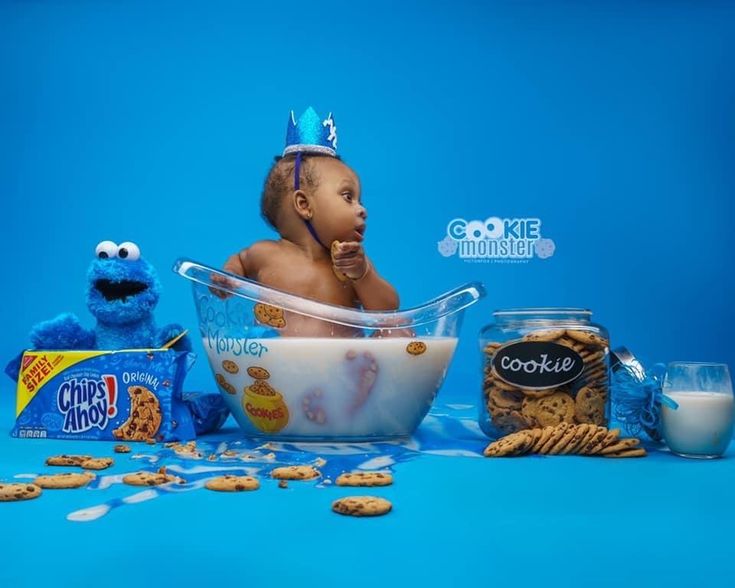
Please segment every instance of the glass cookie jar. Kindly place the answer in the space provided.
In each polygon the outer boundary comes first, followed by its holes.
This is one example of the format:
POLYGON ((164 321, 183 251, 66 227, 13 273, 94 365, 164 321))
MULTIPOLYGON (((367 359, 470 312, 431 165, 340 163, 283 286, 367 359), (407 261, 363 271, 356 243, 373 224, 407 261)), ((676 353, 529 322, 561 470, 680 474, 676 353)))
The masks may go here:
POLYGON ((609 412, 609 335, 604 327, 591 321, 591 311, 577 308, 520 308, 493 312, 494 322, 482 329, 480 335, 483 369, 482 392, 479 421, 482 430, 489 436, 494 438, 525 429, 557 425, 562 422, 575 423, 589 423, 607 427, 609 412))

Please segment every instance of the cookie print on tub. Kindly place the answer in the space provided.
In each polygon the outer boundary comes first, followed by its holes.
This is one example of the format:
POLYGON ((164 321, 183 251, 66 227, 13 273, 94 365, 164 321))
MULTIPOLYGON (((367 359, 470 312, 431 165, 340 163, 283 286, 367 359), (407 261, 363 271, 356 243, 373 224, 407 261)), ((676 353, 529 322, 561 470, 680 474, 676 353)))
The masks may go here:
POLYGON ((243 410, 251 422, 258 430, 268 433, 276 433, 288 425, 290 415, 288 407, 281 393, 270 385, 267 380, 270 376, 270 372, 265 368, 257 366, 251 366, 246 369, 248 375, 255 380, 251 383, 245 386, 241 402, 243 410))
POLYGON ((54 438, 58 439, 144 441, 150 438, 164 441, 195 437, 194 425, 188 410, 182 410, 182 387, 185 375, 193 362, 193 354, 168 350, 100 351, 63 351, 28 351, 23 354, 17 385, 16 423, 10 435, 21 438, 54 438))

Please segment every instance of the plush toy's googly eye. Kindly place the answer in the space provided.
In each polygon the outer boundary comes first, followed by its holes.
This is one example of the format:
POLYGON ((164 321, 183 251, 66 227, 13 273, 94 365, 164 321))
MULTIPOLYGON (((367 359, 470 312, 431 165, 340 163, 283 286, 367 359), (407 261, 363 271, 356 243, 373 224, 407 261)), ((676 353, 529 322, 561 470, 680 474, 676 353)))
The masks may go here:
POLYGON ((111 241, 101 241, 96 247, 95 253, 98 258, 103 259, 113 258, 116 257, 118 250, 117 244, 111 241))
POLYGON ((124 259, 130 261, 134 261, 140 259, 140 249, 135 243, 131 242, 124 242, 118 247, 117 251, 117 255, 120 259, 124 259))

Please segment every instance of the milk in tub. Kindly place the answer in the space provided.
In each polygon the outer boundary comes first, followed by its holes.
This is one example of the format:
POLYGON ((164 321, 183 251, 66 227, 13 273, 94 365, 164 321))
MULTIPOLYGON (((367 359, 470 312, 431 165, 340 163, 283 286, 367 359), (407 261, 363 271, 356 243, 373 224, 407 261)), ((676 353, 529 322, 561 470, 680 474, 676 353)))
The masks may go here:
POLYGON ((404 338, 312 338, 290 337, 256 339, 207 337, 203 343, 221 390, 233 414, 245 431, 254 435, 269 435, 281 438, 355 438, 385 437, 410 434, 426 414, 443 380, 457 343, 457 338, 441 337, 404 338), (418 354, 408 353, 407 346, 418 341, 426 345, 425 351, 418 354))

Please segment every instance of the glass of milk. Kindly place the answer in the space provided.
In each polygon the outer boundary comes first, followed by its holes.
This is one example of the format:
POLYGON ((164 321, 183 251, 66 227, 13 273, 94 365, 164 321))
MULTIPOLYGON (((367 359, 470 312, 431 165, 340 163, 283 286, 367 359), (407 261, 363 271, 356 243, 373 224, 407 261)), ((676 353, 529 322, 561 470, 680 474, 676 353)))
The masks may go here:
POLYGON ((662 426, 664 439, 672 452, 684 457, 708 459, 720 457, 726 450, 732 437, 734 410, 732 384, 727 365, 721 364, 674 362, 668 365, 663 386, 663 393, 677 404, 678 408, 674 409, 664 402, 662 406, 662 426))

